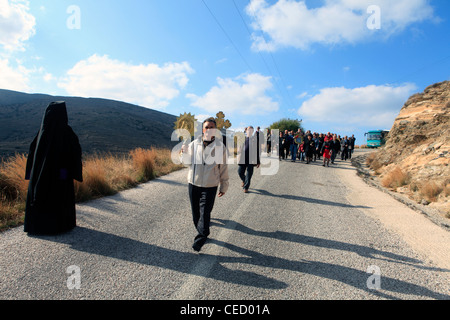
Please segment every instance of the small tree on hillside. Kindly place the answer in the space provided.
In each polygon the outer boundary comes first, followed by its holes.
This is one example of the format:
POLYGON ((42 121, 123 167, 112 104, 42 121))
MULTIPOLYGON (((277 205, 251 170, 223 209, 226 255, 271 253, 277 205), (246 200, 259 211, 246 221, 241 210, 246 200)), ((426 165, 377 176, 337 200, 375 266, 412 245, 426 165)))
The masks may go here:
POLYGON ((301 128, 303 132, 304 130, 301 124, 302 122, 303 121, 296 119, 288 119, 284 118, 276 122, 269 126, 269 129, 277 129, 281 132, 283 132, 286 130, 291 131, 296 131, 300 128, 301 128))

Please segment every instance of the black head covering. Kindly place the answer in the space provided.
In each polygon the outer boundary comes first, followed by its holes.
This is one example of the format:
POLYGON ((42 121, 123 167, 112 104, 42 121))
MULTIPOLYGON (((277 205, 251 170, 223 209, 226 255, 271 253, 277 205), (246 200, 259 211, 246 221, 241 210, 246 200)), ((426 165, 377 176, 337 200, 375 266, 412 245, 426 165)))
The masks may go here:
POLYGON ((27 203, 25 219, 25 231, 33 233, 57 233, 67 231, 75 226, 75 205, 73 180, 82 181, 82 168, 81 149, 78 138, 68 124, 67 110, 65 102, 52 102, 47 108, 43 117, 40 129, 30 148, 26 171, 26 179, 30 180, 27 197, 27 203))

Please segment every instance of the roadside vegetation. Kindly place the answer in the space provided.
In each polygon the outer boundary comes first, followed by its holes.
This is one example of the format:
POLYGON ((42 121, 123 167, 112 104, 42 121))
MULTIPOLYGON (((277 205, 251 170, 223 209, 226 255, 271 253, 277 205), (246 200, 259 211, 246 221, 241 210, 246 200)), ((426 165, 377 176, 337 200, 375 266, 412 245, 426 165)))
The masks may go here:
MULTIPOLYGON (((387 164, 380 161, 377 152, 373 152, 367 156, 366 163, 373 171, 375 175, 381 178, 380 181, 382 186, 391 190, 398 192, 401 188, 411 195, 413 199, 419 203, 426 204, 436 203, 442 198, 450 196, 450 179, 446 179, 442 181, 424 180, 413 180, 410 173, 404 171, 398 166, 393 167, 392 169, 383 173, 387 164)), ((450 211, 444 214, 446 218, 450 218, 450 211)))
MULTIPOLYGON (((87 156, 83 162, 83 183, 75 182, 75 194, 76 202, 79 203, 115 194, 121 191, 135 187, 140 184, 181 169, 184 166, 174 164, 171 159, 171 150, 153 148, 151 149, 135 149, 127 155, 115 155, 111 154, 87 156)), ((2 231, 22 225, 24 220, 28 183, 24 178, 27 159, 27 155, 19 154, 4 160, 0 163, 0 231, 2 231)))

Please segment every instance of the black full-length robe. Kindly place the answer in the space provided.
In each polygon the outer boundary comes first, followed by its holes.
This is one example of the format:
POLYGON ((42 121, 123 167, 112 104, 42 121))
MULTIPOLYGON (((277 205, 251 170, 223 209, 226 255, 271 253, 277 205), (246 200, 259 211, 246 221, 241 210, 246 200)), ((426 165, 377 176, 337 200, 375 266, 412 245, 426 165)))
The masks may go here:
POLYGON ((72 230, 76 225, 76 218, 74 184, 74 179, 82 183, 82 153, 78 138, 69 125, 65 102, 53 102, 46 109, 39 132, 31 144, 26 169, 26 178, 29 182, 26 206, 24 231, 33 234, 42 234, 49 235, 62 233, 72 230))

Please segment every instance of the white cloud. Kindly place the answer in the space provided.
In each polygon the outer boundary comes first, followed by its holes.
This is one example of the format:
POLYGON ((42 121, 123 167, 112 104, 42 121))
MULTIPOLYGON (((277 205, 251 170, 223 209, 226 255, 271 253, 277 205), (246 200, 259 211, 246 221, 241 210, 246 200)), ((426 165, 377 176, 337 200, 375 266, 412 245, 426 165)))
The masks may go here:
POLYGON ((252 0, 246 8, 247 13, 253 20, 253 27, 257 32, 262 31, 266 36, 254 34, 254 40, 253 47, 258 50, 271 51, 284 47, 292 47, 304 50, 308 50, 313 43, 320 43, 326 45, 333 45, 345 43, 353 43, 364 41, 375 33, 367 27, 367 21, 372 14, 367 12, 368 6, 375 5, 381 9, 381 28, 378 33, 386 37, 401 31, 414 23, 433 18, 433 9, 427 0, 325 0, 321 7, 309 8, 305 1, 285 0, 280 0, 271 5, 265 0, 252 0))
POLYGON ((279 104, 265 93, 272 88, 271 78, 258 74, 254 73, 252 74, 241 75, 234 79, 227 79, 217 78, 218 85, 213 87, 202 97, 192 94, 185 95, 192 100, 191 105, 207 110, 210 114, 215 114, 222 110, 227 116, 233 114, 258 115, 270 113, 279 109, 279 104))
POLYGON ((70 70, 67 73, 67 77, 59 82, 58 86, 65 89, 68 94, 75 96, 104 98, 118 100, 136 104, 155 109, 164 109, 169 103, 169 101, 175 98, 179 95, 181 89, 184 89, 189 81, 188 74, 194 72, 187 62, 179 63, 167 63, 162 66, 156 64, 140 65, 134 65, 116 60, 111 59, 106 55, 102 56, 94 55, 87 59, 79 62, 70 70))
POLYGON ((45 82, 49 82, 55 80, 55 77, 50 73, 45 73, 45 76, 44 74, 43 78, 45 82))
POLYGON ((34 16, 29 13, 29 2, 21 0, 0 0, 0 46, 9 51, 16 50, 23 50, 23 43, 35 34, 35 28, 36 22, 34 16))
POLYGON ((1 72, 0 79, 0 88, 9 90, 20 91, 29 91, 30 87, 29 86, 29 76, 32 71, 27 69, 19 64, 17 67, 12 67, 7 59, 0 59, 0 68, 1 72))
POLYGON ((396 87, 385 85, 378 86, 374 85, 352 89, 342 87, 328 88, 322 89, 319 94, 304 102, 297 113, 307 121, 326 123, 335 126, 372 126, 376 128, 391 128, 393 123, 407 99, 408 99, 417 88, 412 84, 407 84, 396 87))

